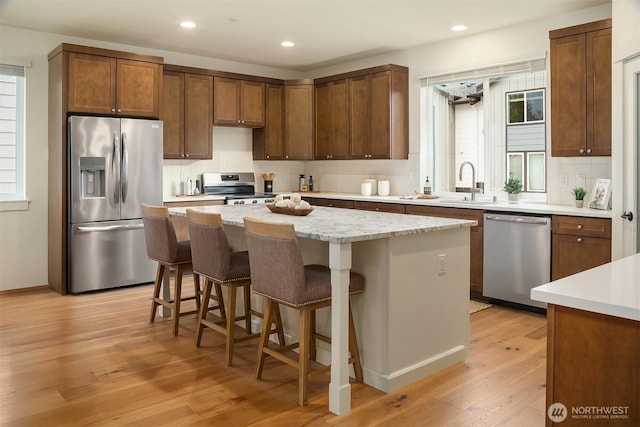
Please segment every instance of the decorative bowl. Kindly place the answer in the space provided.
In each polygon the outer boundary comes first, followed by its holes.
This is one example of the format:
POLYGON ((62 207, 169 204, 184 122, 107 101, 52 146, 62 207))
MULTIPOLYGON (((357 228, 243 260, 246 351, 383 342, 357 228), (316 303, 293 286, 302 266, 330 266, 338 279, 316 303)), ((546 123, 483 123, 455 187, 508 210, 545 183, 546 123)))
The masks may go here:
POLYGON ((306 209, 298 208, 300 209, 280 207, 274 206, 276 205, 272 203, 267 205, 268 209, 275 213, 290 215, 299 216, 305 216, 312 212, 313 208, 306 209))

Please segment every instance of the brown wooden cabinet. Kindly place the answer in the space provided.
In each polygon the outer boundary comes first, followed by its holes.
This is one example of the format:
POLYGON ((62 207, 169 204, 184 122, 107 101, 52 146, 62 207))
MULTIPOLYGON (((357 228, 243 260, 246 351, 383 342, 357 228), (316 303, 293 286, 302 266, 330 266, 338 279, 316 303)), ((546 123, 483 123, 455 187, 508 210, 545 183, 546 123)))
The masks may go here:
POLYGON ((163 77, 163 101, 162 119, 164 123, 164 159, 212 159, 212 119, 213 103, 212 99, 213 87, 213 80, 211 76, 171 71, 165 71, 163 77))
POLYGON ((611 261, 611 219, 578 217, 554 215, 552 219, 552 266, 551 271, 553 281, 606 263, 611 261))
POLYGON ((566 426, 604 425, 609 426, 636 426, 640 415, 640 322, 629 319, 581 310, 553 304, 549 304, 547 311, 547 361, 546 404, 547 408, 554 403, 561 403, 566 407, 568 414, 565 420, 555 424, 549 417, 545 417, 547 426, 557 425, 566 426), (591 419, 579 418, 594 407, 611 411, 613 406, 618 414, 627 417, 612 418, 610 412, 604 414, 599 420, 592 411, 591 419), (573 408, 582 411, 574 416, 573 408))
POLYGON ((263 127, 265 124, 265 83, 259 82, 241 80, 219 77, 214 77, 214 90, 213 101, 214 105, 213 116, 213 121, 214 125, 234 126, 245 127, 263 127))
POLYGON ((355 209, 364 210, 383 212, 394 213, 399 213, 404 214, 406 211, 405 205, 401 204, 381 202, 357 201, 357 200, 353 202, 353 206, 355 209))
POLYGON ((159 117, 160 105, 160 85, 162 70, 162 63, 140 61, 90 53, 68 52, 68 112, 129 116, 134 117, 159 117))
POLYGON ((611 19, 600 21, 557 30, 550 31, 551 111, 552 156, 611 156, 611 144, 611 19))
POLYGON ((391 70, 353 77, 349 79, 350 91, 350 103, 349 107, 350 129, 351 159, 408 159, 408 73, 405 67, 390 66, 391 70))
POLYGON ((291 160, 311 160, 313 157, 313 85, 311 81, 287 81, 284 86, 284 133, 283 137, 284 159, 291 160))
POLYGON ((410 205, 406 205, 406 213, 408 214, 471 220, 477 221, 478 225, 470 228, 470 291, 472 296, 477 297, 482 297, 483 285, 483 268, 484 246, 484 211, 480 210, 460 208, 452 208, 428 206, 410 205))
POLYGON ((350 200, 339 199, 321 198, 304 198, 313 205, 331 207, 353 209, 354 207, 354 201, 350 200))
POLYGON ((281 84, 266 83, 265 94, 266 101, 265 110, 265 126, 262 128, 253 128, 253 160, 279 160, 284 158, 284 86, 281 84))
POLYGON ((349 83, 347 78, 318 84, 314 86, 315 93, 315 139, 314 160, 337 160, 350 158, 349 137, 349 83))

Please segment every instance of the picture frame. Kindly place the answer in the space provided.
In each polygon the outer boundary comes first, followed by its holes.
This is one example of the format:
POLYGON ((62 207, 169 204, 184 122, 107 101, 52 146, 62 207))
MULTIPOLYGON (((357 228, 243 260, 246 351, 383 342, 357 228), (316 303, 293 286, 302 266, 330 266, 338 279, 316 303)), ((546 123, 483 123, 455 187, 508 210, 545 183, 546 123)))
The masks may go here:
POLYGON ((609 209, 610 205, 611 195, 611 179, 598 179, 591 192, 591 197, 588 206, 589 208, 598 209, 609 209))

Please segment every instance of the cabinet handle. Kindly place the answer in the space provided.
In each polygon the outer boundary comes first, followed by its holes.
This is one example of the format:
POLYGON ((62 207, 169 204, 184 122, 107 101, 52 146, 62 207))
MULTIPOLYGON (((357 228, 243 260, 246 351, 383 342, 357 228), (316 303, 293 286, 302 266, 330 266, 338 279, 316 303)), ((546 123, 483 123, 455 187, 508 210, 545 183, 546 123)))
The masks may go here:
POLYGON ((583 239, 581 238, 577 238, 577 243, 582 243, 583 239))
POLYGON ((376 207, 375 209, 376 211, 380 211, 380 209, 376 207))
POLYGON ((592 150, 589 148, 587 149, 587 153, 591 153, 592 150))
POLYGON ((583 229, 583 225, 582 224, 578 224, 577 227, 579 230, 583 229))
POLYGON ((330 207, 334 207, 334 205, 332 204, 327 205, 330 207))
POLYGON ((579 152, 580 154, 584 154, 585 150, 584 149, 580 149, 579 152))

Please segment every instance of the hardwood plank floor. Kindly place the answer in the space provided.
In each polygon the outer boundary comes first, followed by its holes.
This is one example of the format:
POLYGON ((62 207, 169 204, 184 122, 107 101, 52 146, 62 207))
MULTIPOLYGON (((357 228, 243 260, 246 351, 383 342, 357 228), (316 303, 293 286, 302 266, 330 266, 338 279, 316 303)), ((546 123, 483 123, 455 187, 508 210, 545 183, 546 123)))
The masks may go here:
POLYGON ((392 393, 386 394, 363 384, 352 383, 352 411, 342 417, 328 412, 329 371, 315 366, 309 385, 309 406, 302 408, 297 405, 297 373, 290 366, 267 359, 262 382, 254 378, 257 342, 252 341, 236 345, 233 368, 224 366, 224 338, 208 330, 204 334, 201 348, 195 348, 195 315, 181 318, 179 336, 174 337, 169 319, 160 318, 150 325, 148 318, 152 288, 148 285, 78 296, 60 296, 46 289, 0 293, 0 426, 65 426, 158 425, 273 426, 543 426, 545 419, 545 377, 546 321, 545 316, 496 306, 472 315, 468 359, 437 374, 392 393))

